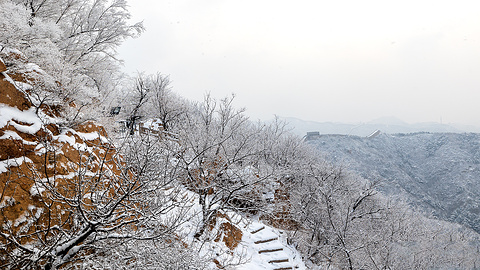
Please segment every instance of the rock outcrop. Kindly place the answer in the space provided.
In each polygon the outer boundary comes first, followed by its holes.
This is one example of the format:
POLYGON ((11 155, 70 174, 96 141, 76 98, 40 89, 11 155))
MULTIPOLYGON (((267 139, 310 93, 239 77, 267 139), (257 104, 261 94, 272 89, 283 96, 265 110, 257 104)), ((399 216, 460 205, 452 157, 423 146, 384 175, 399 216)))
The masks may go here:
MULTIPOLYGON (((63 234, 78 225, 76 213, 79 209, 84 209, 86 214, 97 206, 92 201, 96 192, 102 191, 104 197, 112 196, 114 186, 109 180, 109 176, 120 173, 118 157, 114 147, 109 143, 105 130, 93 122, 82 123, 73 128, 64 127, 59 119, 48 113, 50 108, 46 105, 39 110, 33 106, 26 94, 18 88, 16 84, 26 83, 13 80, 8 74, 7 68, 0 58, 0 225, 0 265, 9 262, 19 249, 33 257, 48 254, 43 249, 56 246, 50 241, 61 241, 63 234)), ((41 265, 43 259, 37 258, 41 265)), ((42 263, 47 264, 47 257, 42 263)))

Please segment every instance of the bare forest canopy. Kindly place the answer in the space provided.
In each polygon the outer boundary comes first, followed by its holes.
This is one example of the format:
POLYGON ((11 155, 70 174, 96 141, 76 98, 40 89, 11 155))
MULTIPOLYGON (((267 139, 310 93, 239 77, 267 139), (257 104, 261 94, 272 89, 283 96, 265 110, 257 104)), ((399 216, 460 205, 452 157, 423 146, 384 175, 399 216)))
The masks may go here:
POLYGON ((365 138, 353 136, 320 136, 317 140, 311 141, 312 146, 327 154, 333 162, 346 164, 345 166, 366 178, 371 179, 377 178, 382 181, 382 189, 388 194, 401 194, 423 210, 445 220, 462 224, 480 232, 480 173, 480 143, 480 133, 416 133, 414 134, 396 134, 392 135, 382 134, 373 138, 365 138))
POLYGON ((202 102, 193 102, 178 96, 170 86, 169 77, 161 74, 128 76, 122 73, 115 51, 125 39, 136 37, 145 31, 141 23, 130 24, 128 6, 125 0, 0 0, 0 269, 266 269, 319 269, 325 267, 344 269, 474 269, 480 265, 479 235, 463 226, 429 218, 415 211, 400 197, 387 197, 378 192, 376 179, 366 179, 326 160, 300 138, 288 132, 284 122, 276 120, 269 124, 249 121, 244 109, 234 107, 234 96, 217 99, 207 94, 202 102))

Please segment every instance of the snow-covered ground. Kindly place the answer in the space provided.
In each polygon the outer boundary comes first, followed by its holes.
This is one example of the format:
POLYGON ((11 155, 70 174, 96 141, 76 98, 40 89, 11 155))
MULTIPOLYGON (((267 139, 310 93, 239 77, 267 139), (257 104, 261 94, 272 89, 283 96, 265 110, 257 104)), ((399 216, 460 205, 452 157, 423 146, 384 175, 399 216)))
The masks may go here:
POLYGON ((253 221, 245 227, 241 225, 243 234, 242 244, 246 246, 251 259, 251 261, 236 268, 239 270, 257 270, 284 269, 306 269, 299 253, 293 246, 287 244, 287 240, 283 231, 277 229, 266 225, 258 221, 253 221))
MULTIPOLYGON (((226 269, 245 270, 262 270, 307 269, 302 259, 300 254, 293 246, 288 244, 285 232, 265 224, 257 218, 249 218, 241 214, 231 211, 222 212, 216 220, 217 225, 213 230, 206 232, 205 239, 211 239, 203 243, 194 241, 193 235, 196 228, 198 228, 201 219, 199 214, 201 209, 197 202, 197 195, 190 191, 184 189, 182 197, 186 198, 192 205, 188 205, 189 210, 186 218, 188 221, 183 224, 177 233, 183 236, 192 247, 199 250, 199 255, 217 260, 223 266, 227 266, 226 269), (223 241, 213 241, 218 234, 218 225, 224 222, 229 222, 242 232, 242 237, 235 249, 231 250, 227 247, 223 241)), ((214 263, 211 263, 211 269, 218 269, 214 263)))

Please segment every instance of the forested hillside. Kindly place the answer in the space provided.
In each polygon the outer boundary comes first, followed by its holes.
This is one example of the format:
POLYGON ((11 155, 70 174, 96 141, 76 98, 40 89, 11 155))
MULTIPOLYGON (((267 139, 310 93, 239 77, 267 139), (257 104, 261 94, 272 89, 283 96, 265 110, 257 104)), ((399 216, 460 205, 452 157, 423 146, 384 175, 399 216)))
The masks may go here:
POLYGON ((288 133, 285 123, 277 120, 269 124, 249 121, 244 109, 235 108, 234 95, 219 99, 206 94, 203 101, 190 101, 176 94, 167 76, 160 73, 130 75, 122 73, 115 51, 124 39, 138 36, 144 30, 141 23, 128 24, 128 7, 124 0, 25 0, 0 0, 0 269, 343 269, 476 269, 480 263, 478 234, 462 226, 429 218, 412 210, 401 197, 389 197, 379 193, 376 178, 363 178, 322 157, 299 137, 288 133))
POLYGON ((358 173, 368 179, 379 179, 382 183, 382 188, 388 194, 402 194, 427 212, 443 219, 466 225, 480 233, 480 134, 472 133, 415 133, 409 134, 381 135, 371 139, 353 136, 342 136, 326 135, 321 137, 317 140, 311 141, 312 145, 327 155, 333 160, 358 173))

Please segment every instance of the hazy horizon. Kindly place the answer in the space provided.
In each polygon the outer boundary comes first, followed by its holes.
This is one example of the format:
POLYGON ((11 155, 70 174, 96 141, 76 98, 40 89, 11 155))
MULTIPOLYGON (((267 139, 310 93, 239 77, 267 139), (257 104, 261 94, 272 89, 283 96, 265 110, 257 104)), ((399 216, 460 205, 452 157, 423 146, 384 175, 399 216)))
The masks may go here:
POLYGON ((144 21, 147 30, 140 38, 126 41, 119 51, 119 58, 125 60, 125 71, 132 73, 139 71, 150 73, 160 72, 171 76, 173 90, 188 99, 201 100, 206 91, 219 98, 236 93, 236 107, 247 107, 247 114, 253 119, 267 120, 277 114, 317 122, 365 122, 391 115, 408 123, 435 122, 480 126, 480 106, 476 105, 480 97, 480 17, 475 13, 480 7, 480 1, 400 1, 390 2, 370 0, 360 2, 351 0, 329 2, 317 1, 222 1, 214 0, 199 2, 184 0, 171 1, 161 0, 130 1, 134 21, 144 21))
POLYGON ((380 121, 385 122, 390 121, 390 124, 395 124, 394 121, 401 122, 401 124, 412 125, 417 124, 432 123, 442 125, 456 125, 471 126, 480 128, 480 126, 478 125, 461 124, 453 122, 446 123, 441 120, 439 121, 418 121, 408 122, 398 117, 389 115, 381 116, 374 118, 370 119, 366 119, 363 121, 333 121, 325 120, 327 121, 308 120, 297 117, 292 116, 282 115, 277 114, 275 115, 281 118, 292 118, 308 122, 326 123, 330 123, 353 124, 357 124, 376 123, 380 121))
POLYGON ((320 132, 320 134, 337 134, 361 136, 368 136, 378 130, 382 133, 390 134, 409 133, 427 132, 432 133, 480 133, 480 127, 469 125, 465 125, 450 123, 427 122, 417 123, 408 123, 394 117, 384 117, 365 122, 348 123, 346 122, 328 122, 306 121, 298 118, 278 116, 279 118, 287 123, 292 132, 300 136, 304 136, 309 132, 320 132))

